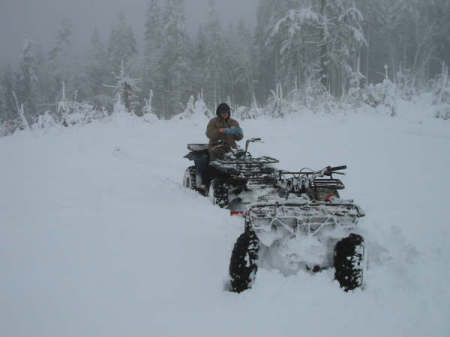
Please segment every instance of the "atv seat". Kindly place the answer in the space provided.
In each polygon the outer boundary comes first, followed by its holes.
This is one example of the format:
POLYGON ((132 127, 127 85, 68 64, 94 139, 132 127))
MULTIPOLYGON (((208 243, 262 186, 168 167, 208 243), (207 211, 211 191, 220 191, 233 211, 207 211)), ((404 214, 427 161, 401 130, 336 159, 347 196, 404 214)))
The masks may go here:
POLYGON ((208 150, 208 144, 188 144, 187 146, 188 150, 195 152, 203 151, 208 150))

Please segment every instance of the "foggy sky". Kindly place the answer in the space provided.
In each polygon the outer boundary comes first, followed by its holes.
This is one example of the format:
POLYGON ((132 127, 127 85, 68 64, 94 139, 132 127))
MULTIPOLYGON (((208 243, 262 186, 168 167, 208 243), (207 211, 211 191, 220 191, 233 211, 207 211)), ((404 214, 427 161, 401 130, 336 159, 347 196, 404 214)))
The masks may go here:
MULTIPOLYGON (((54 43, 57 31, 63 18, 68 18, 73 26, 75 45, 84 49, 89 42, 94 28, 98 28, 104 41, 106 41, 112 24, 121 10, 126 14, 127 21, 132 25, 140 45, 144 24, 144 15, 146 10, 147 0, 0 0, 0 65, 10 62, 15 63, 23 44, 24 39, 29 39, 43 44, 46 49, 54 43)), ((232 21, 236 21, 242 18, 253 25, 255 21, 257 0, 216 0, 216 7, 221 16, 222 25, 226 25, 232 21)), ((187 28, 191 31, 196 30, 197 26, 206 19, 208 0, 185 0, 187 19, 187 28)))

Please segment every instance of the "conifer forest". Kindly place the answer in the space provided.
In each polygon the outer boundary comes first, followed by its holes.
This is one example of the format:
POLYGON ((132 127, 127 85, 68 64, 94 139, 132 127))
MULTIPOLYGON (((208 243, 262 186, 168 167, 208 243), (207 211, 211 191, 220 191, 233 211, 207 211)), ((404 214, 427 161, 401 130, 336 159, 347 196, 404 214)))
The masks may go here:
POLYGON ((101 34, 96 29, 86 40, 87 50, 79 50, 73 47, 73 22, 64 18, 55 23, 53 46, 45 47, 31 40, 25 40, 15 63, 0 65, 0 121, 5 133, 35 123, 43 116, 49 116, 57 122, 68 123, 64 115, 79 112, 101 115, 111 114, 119 103, 126 111, 141 116, 151 112, 161 119, 169 119, 185 111, 189 104, 201 99, 211 112, 222 100, 236 107, 263 107, 283 99, 308 100, 325 96, 331 99, 343 99, 370 86, 388 80, 406 93, 430 89, 438 78, 448 74, 447 66, 450 60, 450 2, 446 0, 260 0, 254 14, 256 18, 254 26, 243 21, 224 25, 213 0, 209 2, 208 15, 195 32, 186 30, 186 5, 183 0, 148 0, 145 7, 144 38, 138 38, 127 18, 126 11, 118 13, 107 34, 101 34))

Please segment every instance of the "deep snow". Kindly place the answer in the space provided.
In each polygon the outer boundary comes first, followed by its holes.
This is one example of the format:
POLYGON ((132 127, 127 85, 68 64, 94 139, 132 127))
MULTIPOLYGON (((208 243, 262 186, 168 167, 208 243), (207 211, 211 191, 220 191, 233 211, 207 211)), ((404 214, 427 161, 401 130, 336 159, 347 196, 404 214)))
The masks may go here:
POLYGON ((241 219, 211 205, 208 200, 180 186, 184 170, 190 164, 183 156, 188 142, 205 142, 205 119, 147 122, 122 115, 84 126, 30 131, 0 139, 0 268, 0 336, 23 337, 202 336, 215 337, 274 336, 443 337, 450 335, 450 226, 449 213, 450 123, 432 118, 429 106, 419 101, 401 105, 397 119, 383 116, 371 110, 333 115, 305 113, 279 120, 267 119, 241 121, 246 137, 262 136, 266 143, 253 145, 253 152, 277 157, 284 169, 321 168, 327 165, 348 164, 347 175, 342 179, 347 188, 341 196, 354 199, 368 214, 361 222, 370 253, 366 290, 343 293, 330 270, 314 275, 304 272, 286 277, 275 271, 259 270, 254 288, 239 295, 224 291, 231 248, 244 227, 241 219))

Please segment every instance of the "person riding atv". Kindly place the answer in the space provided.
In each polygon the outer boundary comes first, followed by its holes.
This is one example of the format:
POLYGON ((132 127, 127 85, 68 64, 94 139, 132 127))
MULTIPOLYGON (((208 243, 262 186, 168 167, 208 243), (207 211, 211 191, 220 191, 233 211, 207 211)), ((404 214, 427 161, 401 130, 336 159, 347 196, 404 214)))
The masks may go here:
POLYGON ((208 149, 210 157, 210 161, 223 157, 223 155, 231 150, 231 148, 237 148, 236 141, 240 141, 243 137, 243 132, 238 122, 230 117, 231 113, 230 108, 226 103, 221 103, 218 107, 216 112, 217 116, 209 121, 206 132, 206 135, 209 139, 209 144, 208 149))
POLYGON ((214 173, 208 165, 210 162, 223 157, 225 153, 230 152, 232 148, 237 148, 236 141, 240 141, 243 137, 243 132, 237 121, 231 118, 231 110, 227 103, 222 103, 217 107, 216 114, 217 116, 210 120, 207 126, 206 135, 209 139, 208 152, 209 157, 205 154, 202 158, 198 158, 195 162, 197 171, 199 172, 202 181, 198 188, 206 192, 210 182, 214 177, 214 173))

